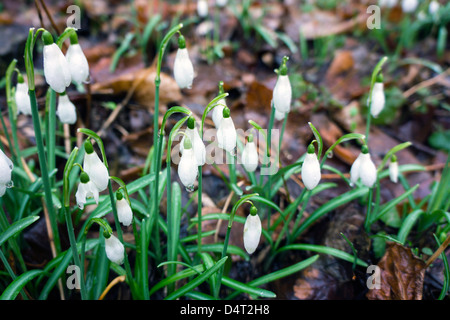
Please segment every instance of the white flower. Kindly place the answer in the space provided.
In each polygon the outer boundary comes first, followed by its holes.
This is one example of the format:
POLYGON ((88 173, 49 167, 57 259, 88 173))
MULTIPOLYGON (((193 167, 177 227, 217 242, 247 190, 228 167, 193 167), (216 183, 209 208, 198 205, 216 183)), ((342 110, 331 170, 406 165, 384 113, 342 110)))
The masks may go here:
POLYGON ((320 164, 316 155, 314 151, 314 146, 310 145, 308 148, 308 151, 305 157, 301 170, 301 174, 302 180, 306 188, 310 190, 314 189, 318 184, 321 178, 320 164))
POLYGON ((24 82, 22 77, 22 82, 19 81, 17 84, 15 94, 15 100, 17 108, 17 114, 22 113, 26 115, 31 115, 31 105, 28 90, 28 85, 24 82))
POLYGON ((279 112, 275 107, 275 119, 279 121, 284 120, 284 119, 286 115, 287 114, 283 112, 279 112))
POLYGON ((234 155, 234 150, 236 146, 237 133, 235 128, 234 123, 229 114, 229 109, 224 107, 223 114, 223 118, 221 122, 217 131, 217 136, 218 146, 223 149, 234 155))
POLYGON ((215 125, 216 129, 218 129, 220 125, 220 123, 223 118, 223 109, 227 106, 226 103, 225 99, 220 99, 217 103, 217 105, 213 108, 212 113, 212 119, 215 125))
MULTIPOLYGON (((185 131, 186 136, 188 136, 191 142, 193 150, 193 152, 195 155, 197 166, 202 166, 205 164, 206 160, 206 148, 204 143, 199 134, 198 129, 199 128, 195 128, 195 121, 192 126, 192 128, 188 127, 185 131)), ((183 136, 183 138, 181 142, 180 151, 182 153, 183 153, 184 147, 184 142, 185 136, 183 136)))
POLYGON ((397 4, 397 0, 380 0, 379 3, 380 6, 383 7, 392 8, 396 6, 397 4))
POLYGON ((244 225, 243 236, 244 246, 249 255, 250 254, 254 253, 259 243, 262 229, 261 225, 261 221, 257 213, 254 214, 250 213, 247 217, 246 221, 244 225))
POLYGON ((187 190, 193 190, 193 187, 198 174, 198 169, 197 162, 192 145, 190 138, 186 138, 183 143, 184 147, 180 161, 178 165, 178 174, 181 181, 187 190))
POLYGON ((6 188, 8 188, 12 187, 12 185, 11 174, 14 167, 14 166, 11 160, 5 155, 1 149, 0 150, 0 197, 1 197, 5 194, 6 190, 6 188))
POLYGON ((43 57, 44 73, 46 81, 53 90, 59 93, 64 92, 71 82, 71 75, 69 65, 64 55, 59 47, 54 43, 51 35, 45 31, 43 36, 45 44, 43 50, 43 57))
POLYGON ((436 1, 434 0, 430 2, 428 10, 431 15, 435 15, 438 11, 440 7, 440 4, 436 1))
POLYGON ((115 236, 111 234, 109 238, 105 238, 105 248, 106 254, 109 260, 114 263, 120 265, 123 263, 125 256, 125 249, 123 244, 115 236))
POLYGON ((65 92, 64 92, 59 95, 58 102, 58 104, 56 114, 61 122, 64 123, 69 124, 73 124, 76 122, 77 118, 76 108, 75 106, 70 100, 68 96, 65 92))
POLYGON ((258 166, 258 154, 256 146, 253 140, 253 136, 251 134, 248 141, 243 150, 242 155, 242 163, 245 169, 249 172, 254 172, 258 166))
POLYGON ((85 144, 85 153, 83 165, 83 170, 89 175, 90 179, 94 184, 97 188, 99 192, 105 191, 108 186, 109 179, 109 175, 108 170, 105 165, 100 159, 97 154, 94 150, 91 143, 88 140, 85 144))
POLYGON ((133 216, 132 210, 130 205, 126 199, 122 196, 122 198, 121 199, 117 199, 116 204, 117 211, 119 223, 120 221, 124 226, 128 226, 131 224, 133 216))
POLYGON ((288 75, 279 75, 275 86, 273 92, 273 104, 277 111, 281 113, 288 113, 290 110, 291 101, 292 97, 292 90, 290 82, 288 75))
POLYGON ((367 149, 363 147, 363 151, 359 155, 353 164, 350 171, 350 180, 353 186, 357 182, 360 177, 363 184, 368 187, 372 187, 376 181, 377 177, 377 171, 375 166, 367 149))
POLYGON ((190 89, 192 87, 192 83, 194 78, 194 70, 193 65, 189 57, 188 51, 186 47, 184 36, 180 35, 178 41, 179 47, 177 51, 174 63, 174 77, 178 85, 181 89, 186 88, 190 89))
POLYGON ((389 164, 389 173, 390 179, 393 183, 397 183, 398 181, 398 173, 399 175, 398 162, 397 163, 396 158, 395 156, 395 160, 393 156, 389 164))
POLYGON ((406 13, 410 13, 415 11, 419 3, 418 4, 418 0, 403 0, 402 3, 402 11, 406 13))
POLYGON ((77 43, 71 44, 66 53, 66 57, 70 70, 71 77, 73 82, 77 84, 81 84, 86 81, 89 75, 89 67, 88 62, 82 50, 80 45, 77 43))
POLYGON ((223 7, 227 4, 227 0, 216 0, 216 2, 217 6, 222 7, 223 7))
POLYGON ((89 179, 88 175, 84 172, 83 171, 80 178, 81 182, 79 183, 77 191, 75 195, 77 204, 80 209, 84 209, 84 205, 86 204, 86 199, 89 198, 94 198, 94 199, 97 205, 99 201, 99 192, 97 188, 94 183, 90 180, 86 180, 86 176, 89 179))
POLYGON ((197 12, 200 17, 206 17, 208 14, 208 1, 206 0, 198 0, 197 3, 197 12))
POLYGON ((371 113, 373 117, 377 117, 383 109, 385 105, 385 101, 384 86, 383 82, 375 82, 372 90, 371 105, 371 113))

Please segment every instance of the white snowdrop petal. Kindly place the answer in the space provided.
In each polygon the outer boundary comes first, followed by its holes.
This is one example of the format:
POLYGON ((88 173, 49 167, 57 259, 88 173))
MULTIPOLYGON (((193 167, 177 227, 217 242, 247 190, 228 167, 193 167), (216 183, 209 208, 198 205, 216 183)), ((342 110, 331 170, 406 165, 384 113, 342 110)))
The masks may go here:
POLYGON ((390 162, 389 167, 389 173, 390 179, 393 183, 397 183, 398 181, 398 172, 399 174, 398 167, 398 162, 396 161, 394 162, 390 162))
POLYGON ((371 113, 373 117, 377 117, 379 114, 383 109, 385 105, 385 103, 384 84, 381 82, 376 82, 374 85, 372 92, 371 105, 371 113))
POLYGON ((206 17, 208 14, 208 2, 205 0, 198 0, 197 3, 197 12, 200 17, 206 17))
POLYGON ((321 178, 320 164, 315 153, 307 153, 304 162, 302 166, 301 173, 302 180, 306 188, 310 190, 314 189, 318 184, 321 178))
POLYGON ((216 0, 216 4, 220 7, 224 7, 227 3, 227 0, 216 0))
POLYGON ((56 114, 61 122, 64 123, 69 124, 73 124, 76 122, 77 118, 76 108, 74 104, 72 103, 66 93, 65 95, 60 95, 58 99, 58 104, 56 114))
POLYGON ((124 261, 125 249, 122 243, 113 235, 112 234, 109 238, 105 238, 105 248, 106 254, 109 260, 114 263, 121 265, 124 261))
POLYGON ((3 185, 4 185, 8 184, 11 180, 11 172, 12 170, 9 164, 8 158, 5 156, 1 150, 0 151, 2 153, 0 156, 0 184, 3 185))
POLYGON ((365 154, 362 154, 363 158, 362 158, 359 170, 360 171, 359 175, 363 184, 368 187, 372 187, 375 183, 377 178, 377 172, 375 164, 373 162, 369 153, 365 154))
POLYGON ((84 171, 88 174, 90 179, 94 184, 97 188, 99 192, 106 190, 109 181, 109 177, 108 170, 95 151, 90 154, 86 153, 84 158, 83 167, 84 171))
POLYGON ((31 105, 29 96, 28 91, 28 85, 25 83, 17 83, 15 94, 15 100, 17 107, 17 114, 22 113, 26 115, 31 115, 31 105))
POLYGON ((66 57, 69 67, 72 80, 73 81, 78 84, 81 84, 86 81, 89 75, 89 67, 88 62, 84 54, 80 45, 78 44, 71 44, 67 50, 66 57))
POLYGON ((116 204, 118 217, 119 222, 123 224, 124 226, 128 226, 131 224, 133 216, 132 210, 129 203, 128 202, 125 198, 121 198, 123 199, 117 200, 116 204))
MULTIPOLYGON (((201 166, 205 164, 206 160, 206 148, 204 143, 200 136, 197 128, 192 129, 188 128, 185 131, 186 136, 188 136, 192 144, 193 151, 195 155, 197 166, 201 166)), ((180 152, 183 153, 185 136, 183 134, 183 137, 180 144, 180 152)))
POLYGON ((279 112, 275 107, 275 119, 279 121, 284 119, 286 115, 287 114, 283 112, 279 112))
POLYGON ((290 82, 288 75, 279 75, 276 84, 273 91, 273 103, 275 108, 281 113, 287 113, 290 111, 290 107, 292 98, 292 90, 290 82))
POLYGON ((242 164, 246 170, 250 172, 254 172, 258 166, 258 154, 256 146, 254 142, 255 141, 251 141, 246 144, 243 150, 242 155, 242 164))
POLYGON ((362 156, 362 154, 361 152, 355 160, 351 167, 350 174, 350 180, 352 185, 356 184, 360 176, 360 168, 362 156))
POLYGON ((194 153, 193 148, 185 149, 182 154, 180 161, 178 165, 178 174, 181 181, 186 188, 191 188, 194 184, 198 174, 198 169, 194 153))
POLYGON ((418 4, 418 0, 403 0, 402 3, 402 11, 406 13, 410 13, 415 11, 419 3, 418 4))
POLYGON ((83 209, 87 199, 90 198, 94 198, 95 201, 98 205, 99 197, 99 193, 97 187, 91 182, 93 181, 89 181, 86 183, 79 183, 77 191, 75 195, 77 204, 80 209, 83 209))
POLYGON ((226 105, 226 103, 225 99, 222 99, 218 101, 218 105, 213 108, 212 113, 212 119, 215 125, 216 129, 218 129, 220 125, 220 123, 223 118, 223 110, 226 105))
POLYGON ((258 214, 254 215, 249 214, 244 225, 243 238, 245 250, 250 254, 254 253, 260 241, 261 231, 261 221, 258 214))
POLYGON ((59 93, 63 93, 70 84, 71 79, 69 67, 67 61, 65 57, 58 46, 54 43, 49 45, 45 45, 43 49, 44 65, 44 73, 46 81, 53 90, 59 93))
POLYGON ((218 146, 223 149, 233 154, 236 144, 237 135, 233 120, 229 117, 227 118, 223 118, 217 131, 217 136, 218 146))
POLYGON ((174 63, 174 77, 178 85, 181 89, 186 88, 191 89, 194 77, 194 70, 193 65, 189 57, 187 47, 182 49, 178 49, 174 63))

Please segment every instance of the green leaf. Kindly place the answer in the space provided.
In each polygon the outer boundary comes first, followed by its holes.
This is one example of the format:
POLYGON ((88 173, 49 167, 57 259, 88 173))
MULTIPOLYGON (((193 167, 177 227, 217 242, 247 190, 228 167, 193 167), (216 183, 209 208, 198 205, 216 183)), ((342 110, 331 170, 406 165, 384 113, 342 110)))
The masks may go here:
POLYGON ((37 216, 29 216, 31 217, 27 217, 15 222, 8 227, 0 236, 0 246, 10 238, 16 235, 22 231, 27 227, 36 221, 41 217, 37 216))
POLYGON ((424 210, 418 209, 408 214, 408 215, 403 222, 401 227, 398 233, 397 238, 402 244, 404 244, 407 238, 407 237, 413 226, 417 221, 422 214, 424 214, 424 210))
POLYGON ((0 297, 0 300, 14 300, 19 293, 27 283, 37 276, 43 273, 43 270, 39 270, 35 269, 36 270, 30 270, 22 274, 18 277, 11 283, 8 286, 5 290, 0 297))

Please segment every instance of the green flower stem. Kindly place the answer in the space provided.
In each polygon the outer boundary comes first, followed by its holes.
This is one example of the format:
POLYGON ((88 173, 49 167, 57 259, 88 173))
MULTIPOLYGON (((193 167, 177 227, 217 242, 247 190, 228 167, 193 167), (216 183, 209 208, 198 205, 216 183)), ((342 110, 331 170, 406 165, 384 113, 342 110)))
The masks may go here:
POLYGON ((364 224, 364 229, 365 229, 367 233, 369 233, 372 220, 373 204, 372 202, 373 198, 374 188, 370 188, 369 191, 369 193, 367 205, 367 209, 366 218, 364 224))
POLYGON ((8 110, 9 119, 14 146, 13 148, 6 126, 4 123, 3 117, 1 118, 2 124, 4 128, 5 134, 9 144, 11 153, 14 163, 18 164, 21 168, 23 167, 20 154, 20 150, 18 142, 16 120, 17 122, 17 107, 15 104, 15 99, 12 92, 11 83, 12 83, 11 78, 17 62, 15 58, 10 64, 6 72, 6 85, 5 85, 8 110))
MULTIPOLYGON (((54 170, 56 166, 55 152, 56 144, 56 93, 53 89, 49 88, 49 98, 48 121, 47 140, 48 162, 49 170, 50 172, 54 170)), ((52 178, 51 185, 53 186, 55 182, 55 177, 52 178)))

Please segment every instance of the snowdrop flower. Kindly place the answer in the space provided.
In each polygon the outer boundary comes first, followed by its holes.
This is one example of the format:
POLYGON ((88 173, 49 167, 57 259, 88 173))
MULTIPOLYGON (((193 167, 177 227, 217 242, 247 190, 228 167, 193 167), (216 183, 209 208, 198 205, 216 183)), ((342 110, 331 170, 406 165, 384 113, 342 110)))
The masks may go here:
POLYGON ((383 109, 385 105, 385 97, 383 79, 382 74, 377 77, 376 83, 375 81, 372 91, 371 100, 371 112, 372 116, 376 118, 380 113, 383 109))
POLYGON ((130 225, 132 221, 133 215, 131 207, 129 203, 123 196, 121 192, 117 192, 116 195, 116 200, 117 198, 116 205, 118 217, 119 222, 123 224, 124 226, 128 226, 130 225))
POLYGON ((194 117, 189 117, 188 122, 188 126, 182 139, 180 148, 180 152, 183 153, 184 147, 184 140, 186 136, 190 139, 192 145, 193 151, 195 155, 197 166, 203 166, 206 161, 206 148, 204 143, 199 134, 198 130, 195 126, 195 121, 194 117))
POLYGON ((58 104, 56 114, 61 122, 67 124, 73 124, 76 122, 77 118, 76 108, 75 106, 70 100, 66 92, 64 92, 59 95, 58 102, 58 104))
POLYGON ((377 177, 377 170, 372 160, 368 149, 366 145, 361 148, 361 152, 353 164, 350 171, 350 181, 353 186, 358 180, 360 177, 363 184, 368 187, 372 187, 376 181, 377 177))
POLYGON ((287 113, 290 111, 290 107, 292 98, 292 89, 289 78, 287 72, 286 62, 288 58, 284 56, 282 64, 279 70, 278 75, 277 81, 273 91, 273 105, 279 113, 287 113))
POLYGON ((98 205, 99 199, 99 192, 97 188, 94 183, 90 180, 89 176, 86 172, 82 172, 80 175, 80 183, 79 183, 77 191, 75 195, 77 204, 80 209, 84 209, 84 206, 86 203, 87 198, 94 198, 95 201, 98 205))
POLYGON ((380 0, 379 3, 380 6, 383 7, 392 8, 396 6, 397 4, 397 0, 380 0))
POLYGON ((227 3, 227 0, 216 0, 216 5, 220 7, 224 7, 227 3))
POLYGON ((397 183, 398 181, 398 174, 399 174, 397 158, 394 154, 391 158, 389 166, 389 173, 390 179, 393 183, 397 183))
MULTIPOLYGON (((223 119, 223 110, 226 106, 227 108, 226 100, 223 98, 218 101, 216 106, 213 108, 212 113, 212 119, 215 125, 216 129, 218 129, 222 119, 223 119)), ((219 83, 219 95, 224 94, 223 83, 221 80, 219 83)))
POLYGON ((431 15, 435 15, 438 11, 440 7, 440 4, 436 1, 434 0, 430 2, 428 10, 431 15))
POLYGON ((178 174, 181 181, 188 191, 193 191, 194 187, 194 184, 198 174, 198 169, 197 162, 192 145, 191 139, 186 136, 183 142, 183 150, 182 155, 180 161, 178 165, 178 174))
POLYGON ((249 172, 254 172, 258 166, 258 154, 256 146, 253 140, 253 136, 251 133, 248 138, 248 141, 243 150, 242 155, 242 163, 245 169, 249 172))
POLYGON ((418 0, 403 0, 402 3, 402 11, 406 13, 410 13, 415 11, 419 3, 418 4, 418 0))
POLYGON ((206 17, 208 14, 208 1, 206 0, 198 0, 197 3, 197 12, 200 17, 206 17))
POLYGON ((186 88, 190 89, 192 87, 192 83, 194 78, 194 72, 193 65, 189 57, 188 51, 186 47, 184 35, 180 35, 178 39, 178 43, 179 47, 177 51, 174 63, 174 77, 178 85, 181 89, 186 88))
POLYGON ((254 253, 259 243, 262 229, 261 225, 261 221, 257 213, 256 207, 252 206, 250 210, 250 214, 247 217, 246 221, 244 225, 243 236, 244 246, 249 255, 254 253))
POLYGON ((279 112, 276 108, 275 110, 275 119, 279 121, 284 120, 284 119, 286 115, 287 114, 283 112, 279 112))
POLYGON ((25 115, 31 115, 31 105, 29 96, 28 91, 28 85, 24 82, 24 78, 20 73, 18 76, 18 81, 15 92, 15 100, 17 108, 17 114, 22 113, 25 115))
POLYGON ((231 154, 234 154, 234 150, 236 146, 236 142, 237 136, 235 127, 233 121, 230 116, 230 112, 229 108, 224 108, 222 114, 223 118, 221 122, 217 131, 217 136, 218 146, 223 149, 227 151, 231 154))
POLYGON ((87 80, 89 75, 89 67, 88 62, 78 42, 78 38, 75 32, 70 35, 70 45, 66 53, 66 59, 68 63, 72 80, 75 84, 81 84, 87 80))
POLYGON ((64 92, 71 82, 71 75, 69 65, 64 55, 59 47, 54 43, 52 35, 48 31, 44 31, 42 36, 44 41, 43 56, 44 74, 46 81, 53 90, 59 93, 64 92))
POLYGON ((0 197, 1 197, 5 194, 6 190, 6 188, 10 188, 13 184, 11 178, 11 174, 14 167, 12 161, 5 155, 1 149, 0 150, 0 197))
POLYGON ((109 260, 114 263, 120 265, 123 263, 125 256, 125 250, 124 245, 120 242, 121 241, 117 238, 112 234, 108 237, 105 236, 105 248, 106 254, 109 260))
POLYGON ((100 159, 97 154, 94 150, 92 144, 87 140, 84 145, 85 147, 85 153, 83 165, 83 170, 87 173, 94 184, 97 188, 99 192, 106 190, 109 180, 109 175, 108 170, 105 165, 100 159))
POLYGON ((317 157, 313 144, 310 144, 307 150, 307 153, 301 169, 301 174, 302 180, 306 188, 310 190, 314 189, 318 184, 321 178, 320 164, 317 157))

